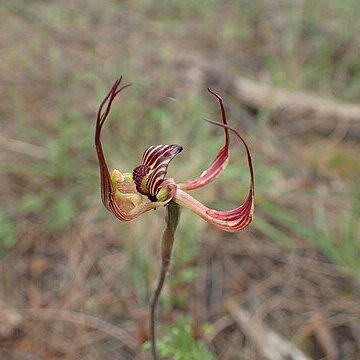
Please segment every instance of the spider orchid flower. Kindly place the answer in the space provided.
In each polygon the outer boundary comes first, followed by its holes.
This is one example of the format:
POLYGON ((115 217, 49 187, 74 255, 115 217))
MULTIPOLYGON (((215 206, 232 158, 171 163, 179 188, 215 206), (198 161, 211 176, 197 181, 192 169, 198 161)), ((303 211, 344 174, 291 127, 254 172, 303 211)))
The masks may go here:
POLYGON ((100 106, 97 117, 95 136, 96 149, 99 162, 101 181, 101 195, 104 206, 118 218, 123 221, 129 221, 152 209, 166 205, 171 201, 194 212, 208 222, 223 230, 231 232, 238 231, 250 224, 253 218, 254 206, 254 176, 250 151, 242 136, 234 129, 227 124, 226 114, 222 98, 208 89, 211 94, 217 98, 221 110, 222 122, 206 120, 212 124, 223 128, 225 140, 224 144, 211 164, 198 178, 182 183, 177 183, 171 178, 166 178, 167 169, 169 164, 182 150, 182 146, 174 144, 150 146, 144 153, 142 157, 142 163, 131 172, 123 173, 114 169, 110 175, 103 151, 101 141, 101 130, 110 112, 112 104, 117 95, 130 85, 121 86, 121 77, 114 84, 100 106), (226 166, 229 158, 230 131, 244 146, 246 151, 250 178, 249 192, 244 203, 234 209, 226 211, 221 211, 210 209, 190 195, 187 191, 202 187, 213 181, 226 166))

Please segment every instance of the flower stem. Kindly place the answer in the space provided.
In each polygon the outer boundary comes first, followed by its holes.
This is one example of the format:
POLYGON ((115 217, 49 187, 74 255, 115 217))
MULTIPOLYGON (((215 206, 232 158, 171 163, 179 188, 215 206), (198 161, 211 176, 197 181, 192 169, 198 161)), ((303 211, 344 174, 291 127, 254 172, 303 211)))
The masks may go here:
POLYGON ((174 241, 174 236, 178 223, 180 215, 180 206, 171 200, 167 206, 166 227, 163 234, 161 244, 161 267, 156 287, 151 298, 149 312, 150 310, 149 319, 149 330, 151 345, 151 349, 153 360, 157 360, 156 346, 155 325, 155 311, 157 306, 158 300, 162 290, 171 259, 172 252, 174 241))

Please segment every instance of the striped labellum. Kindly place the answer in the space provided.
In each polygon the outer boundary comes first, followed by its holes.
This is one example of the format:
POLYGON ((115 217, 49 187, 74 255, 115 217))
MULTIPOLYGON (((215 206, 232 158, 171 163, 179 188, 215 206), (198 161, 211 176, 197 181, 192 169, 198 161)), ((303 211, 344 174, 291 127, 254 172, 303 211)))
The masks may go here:
POLYGON ((167 172, 168 165, 174 157, 182 151, 182 146, 172 144, 174 145, 164 145, 150 146, 144 153, 142 158, 143 164, 135 168, 133 172, 133 178, 138 192, 148 197, 153 202, 157 201, 157 195, 161 187, 167 172))

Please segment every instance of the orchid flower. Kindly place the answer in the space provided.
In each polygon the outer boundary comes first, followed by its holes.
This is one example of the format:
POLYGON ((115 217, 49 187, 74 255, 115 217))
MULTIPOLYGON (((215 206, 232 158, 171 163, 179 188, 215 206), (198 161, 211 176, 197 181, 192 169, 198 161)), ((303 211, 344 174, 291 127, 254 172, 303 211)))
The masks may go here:
POLYGON ((122 173, 116 169, 110 174, 103 151, 101 141, 101 130, 110 112, 112 104, 117 95, 130 85, 121 86, 122 76, 114 84, 105 98, 102 102, 98 111, 95 133, 95 142, 100 168, 102 202, 106 208, 122 221, 129 221, 152 209, 167 205, 166 227, 162 237, 161 248, 162 263, 157 284, 150 301, 149 328, 153 359, 156 360, 155 311, 158 299, 160 295, 170 263, 176 228, 178 224, 181 207, 187 208, 208 222, 223 230, 231 232, 238 231, 249 225, 253 219, 254 205, 254 176, 250 151, 246 143, 239 133, 227 124, 227 119, 224 105, 221 97, 209 89, 208 90, 218 101, 221 112, 222 122, 206 121, 223 129, 225 139, 224 144, 208 168, 198 178, 182 183, 176 183, 174 179, 166 177, 167 169, 170 163, 182 150, 182 146, 174 144, 150 146, 144 153, 142 157, 142 163, 131 172, 122 173), (226 166, 229 158, 230 133, 231 131, 244 146, 246 151, 250 176, 249 192, 244 203, 234 209, 226 211, 221 211, 210 209, 190 195, 187 191, 202 187, 213 181, 226 166))
POLYGON ((221 230, 232 232, 241 230, 250 224, 253 218, 254 206, 254 176, 251 156, 248 146, 240 134, 227 124, 227 119, 224 105, 221 97, 209 89, 208 90, 218 101, 221 112, 222 122, 206 121, 223 129, 225 139, 224 144, 208 168, 196 179, 181 183, 176 183, 174 179, 165 177, 170 162, 182 151, 183 147, 175 144, 150 146, 144 153, 142 157, 142 163, 131 172, 123 173, 116 169, 110 174, 105 158, 101 142, 101 130, 110 112, 112 104, 117 95, 130 85, 121 86, 122 76, 114 84, 100 106, 97 117, 95 136, 95 142, 100 169, 102 202, 106 208, 122 221, 129 221, 152 209, 167 205, 170 201, 190 210, 221 230), (214 180, 226 166, 229 158, 230 132, 244 145, 246 151, 250 178, 249 192, 243 204, 231 210, 221 211, 209 208, 190 195, 187 191, 203 187, 214 180))

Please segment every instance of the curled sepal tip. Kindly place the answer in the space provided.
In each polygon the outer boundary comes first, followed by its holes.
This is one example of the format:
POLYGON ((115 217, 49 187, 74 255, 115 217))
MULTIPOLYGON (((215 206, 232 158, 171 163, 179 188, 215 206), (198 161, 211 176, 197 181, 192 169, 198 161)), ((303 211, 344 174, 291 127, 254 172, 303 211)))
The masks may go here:
POLYGON ((187 208, 203 218, 203 219, 224 231, 235 232, 243 229, 252 222, 254 211, 254 175, 251 155, 248 147, 245 141, 237 131, 226 124, 215 122, 211 120, 206 120, 209 122, 217 126, 225 128, 233 132, 239 141, 245 146, 250 174, 250 181, 249 192, 245 202, 238 207, 234 209, 226 211, 220 211, 209 208, 181 189, 178 189, 174 198, 174 201, 180 205, 187 208))
POLYGON ((229 131, 227 127, 227 118, 223 100, 220 96, 208 88, 208 90, 211 94, 217 98, 219 104, 222 121, 224 131, 225 139, 223 147, 219 151, 214 159, 207 169, 197 178, 186 182, 178 184, 179 189, 186 190, 191 190, 199 188, 213 181, 221 172, 226 166, 229 158, 229 146, 230 142, 229 135, 229 131))

